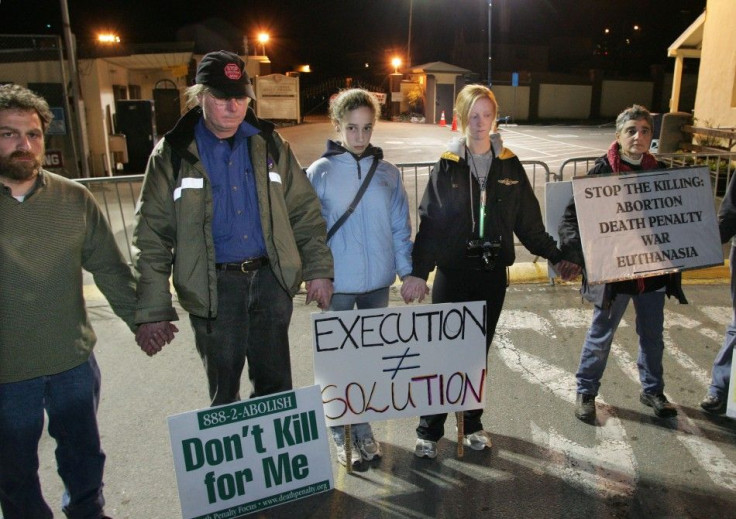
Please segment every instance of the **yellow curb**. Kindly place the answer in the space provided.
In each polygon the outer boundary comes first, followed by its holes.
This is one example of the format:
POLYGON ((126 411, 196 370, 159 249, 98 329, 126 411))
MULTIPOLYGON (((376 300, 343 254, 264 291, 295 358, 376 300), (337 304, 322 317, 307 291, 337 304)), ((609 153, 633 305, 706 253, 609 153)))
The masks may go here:
MULTIPOLYGON (((509 269, 509 283, 514 284, 549 283, 547 263, 544 259, 536 262, 523 262, 512 265, 509 269)), ((725 259, 724 264, 702 269, 690 270, 683 272, 683 284, 713 284, 728 283, 730 279, 729 261, 725 259)), ((104 297, 94 283, 83 286, 83 293, 86 301, 105 301, 104 297)), ((434 270, 429 276, 427 282, 431 285, 434 279, 434 270)), ((393 286, 399 289, 402 283, 397 279, 393 286)), ((565 283, 556 278, 555 283, 565 283)), ((570 283, 576 283, 580 280, 575 280, 570 283)), ((303 284, 300 291, 304 291, 303 284)))

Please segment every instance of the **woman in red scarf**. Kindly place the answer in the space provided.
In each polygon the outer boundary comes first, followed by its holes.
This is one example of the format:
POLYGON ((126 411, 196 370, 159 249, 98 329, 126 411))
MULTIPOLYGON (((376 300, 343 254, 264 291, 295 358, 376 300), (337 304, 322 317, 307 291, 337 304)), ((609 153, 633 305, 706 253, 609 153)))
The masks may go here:
MULTIPOLYGON (((575 416, 584 422, 593 423, 596 417, 595 399, 606 364, 614 334, 629 303, 632 300, 636 311, 636 330, 639 337, 639 354, 637 363, 642 387, 640 403, 653 408, 657 417, 676 417, 677 411, 663 393, 664 386, 662 360, 664 347, 663 330, 665 295, 677 297, 681 304, 687 303, 681 288, 681 277, 679 273, 623 281, 601 285, 588 285, 583 271, 582 295, 595 305, 592 322, 586 336, 577 373, 577 394, 575 416)), ((616 138, 605 155, 598 159, 588 174, 615 174, 665 168, 648 152, 652 139, 653 120, 649 111, 640 105, 633 105, 618 115, 616 122, 616 138)), ((571 203, 567 208, 559 230, 562 249, 572 261, 580 265, 584 264, 575 204, 571 203)))

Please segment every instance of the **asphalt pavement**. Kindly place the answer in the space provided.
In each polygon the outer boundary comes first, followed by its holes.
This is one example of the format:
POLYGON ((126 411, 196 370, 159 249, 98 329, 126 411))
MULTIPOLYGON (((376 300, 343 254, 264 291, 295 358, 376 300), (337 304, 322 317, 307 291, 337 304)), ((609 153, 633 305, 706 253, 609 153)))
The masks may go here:
MULTIPOLYGON (((348 475, 331 452, 335 490, 258 513, 250 517, 303 518, 434 518, 494 517, 515 518, 728 517, 736 511, 736 423, 728 418, 705 415, 697 405, 707 389, 711 365, 731 316, 726 270, 713 271, 702 279, 689 278, 685 287, 690 304, 666 303, 665 393, 678 406, 678 418, 660 420, 638 401, 637 344, 634 309, 630 307, 616 336, 598 400, 598 422, 592 426, 574 418, 575 372, 592 308, 581 300, 576 283, 549 284, 545 265, 525 255, 517 269, 533 269, 530 274, 513 276, 496 337, 489 353, 484 424, 494 441, 491 450, 465 452, 463 459, 457 459, 454 420, 449 418, 436 460, 418 459, 413 454, 416 418, 375 422, 372 429, 383 446, 384 457, 348 475)), ((205 376, 185 313, 180 310, 179 335, 158 355, 150 359, 137 348, 132 335, 92 285, 85 291, 92 322, 99 338, 96 353, 104 377, 99 419, 107 459, 105 492, 108 515, 120 519, 174 519, 181 516, 166 417, 208 406, 205 376)), ((535 150, 519 156, 524 159, 543 155, 559 164, 565 157, 555 155, 563 145, 575 144, 574 156, 600 155, 612 138, 612 128, 536 127, 509 127, 504 137, 509 148, 535 150)), ((450 134, 449 128, 419 128, 410 124, 379 123, 374 140, 393 162, 434 161, 450 134)), ((300 293, 296 298, 290 333, 294 386, 313 385, 311 314, 319 310, 300 293)), ((318 157, 330 132, 328 122, 324 121, 280 129, 291 142, 304 165, 318 157)), ((54 443, 45 432, 40 447, 40 473, 46 498, 60 518, 62 486, 55 467, 54 443)), ((394 285, 390 305, 403 305, 394 285)), ((245 376, 243 394, 249 393, 245 376)))

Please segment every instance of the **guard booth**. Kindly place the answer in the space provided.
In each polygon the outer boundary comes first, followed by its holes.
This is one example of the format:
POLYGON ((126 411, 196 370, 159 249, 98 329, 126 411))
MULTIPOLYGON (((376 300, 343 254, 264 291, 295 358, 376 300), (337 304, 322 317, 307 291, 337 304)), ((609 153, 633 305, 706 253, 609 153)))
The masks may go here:
MULTIPOLYGON (((431 124, 439 123, 443 110, 448 124, 452 119, 455 99, 459 91, 467 82, 466 77, 472 74, 470 70, 443 62, 439 61, 411 67, 408 76, 408 80, 402 81, 402 92, 410 89, 417 85, 424 90, 424 98, 425 122, 431 124)), ((409 110, 406 94, 402 96, 401 111, 404 112, 409 110)))

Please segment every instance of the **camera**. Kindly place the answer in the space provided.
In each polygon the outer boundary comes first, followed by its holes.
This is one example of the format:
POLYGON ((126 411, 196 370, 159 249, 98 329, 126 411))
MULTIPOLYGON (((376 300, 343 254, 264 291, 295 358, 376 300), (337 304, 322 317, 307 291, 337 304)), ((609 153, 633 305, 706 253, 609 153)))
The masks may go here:
POLYGON ((481 258, 481 265, 483 270, 490 271, 494 270, 501 251, 501 238, 500 237, 491 240, 485 239, 476 239, 468 241, 466 248, 466 255, 469 257, 477 257, 481 258))

